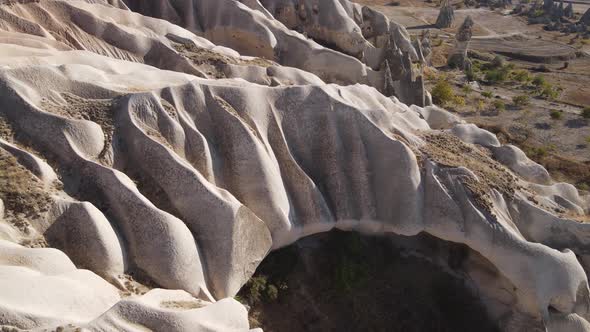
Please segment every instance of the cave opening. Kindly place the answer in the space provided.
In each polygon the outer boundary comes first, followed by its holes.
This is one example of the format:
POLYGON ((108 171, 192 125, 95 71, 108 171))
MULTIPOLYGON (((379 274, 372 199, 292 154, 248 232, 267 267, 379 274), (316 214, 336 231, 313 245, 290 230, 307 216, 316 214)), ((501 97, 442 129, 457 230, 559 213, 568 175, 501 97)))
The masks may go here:
POLYGON ((462 270, 462 263, 472 251, 466 246, 443 241, 425 234, 409 237, 392 235, 382 236, 370 236, 352 232, 333 231, 304 238, 289 246, 270 253, 262 262, 251 279, 239 292, 237 299, 248 307, 251 327, 261 327, 265 332, 330 331, 454 332, 469 331, 490 332, 499 330, 487 312, 462 270))

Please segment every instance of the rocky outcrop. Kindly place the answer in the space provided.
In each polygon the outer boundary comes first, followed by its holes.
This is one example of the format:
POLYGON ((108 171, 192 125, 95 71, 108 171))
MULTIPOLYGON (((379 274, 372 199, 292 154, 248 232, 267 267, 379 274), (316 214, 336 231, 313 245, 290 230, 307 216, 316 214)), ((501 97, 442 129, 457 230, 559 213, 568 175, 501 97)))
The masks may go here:
POLYGON ((469 46, 469 42, 472 38, 474 22, 471 16, 467 16, 458 31, 455 36, 455 44, 453 49, 449 56, 448 61, 448 66, 456 68, 465 69, 469 66, 467 54, 469 46))
POLYGON ((452 26, 455 18, 454 14, 454 10, 452 6, 449 2, 448 0, 443 0, 445 1, 441 2, 441 6, 435 25, 438 29, 448 28, 452 26))
POLYGON ((579 21, 580 24, 582 24, 586 26, 590 25, 590 9, 588 9, 582 16, 579 21))
MULTIPOLYGON (((413 237, 423 232, 441 240, 461 244, 482 256, 469 274, 493 320, 505 331, 525 331, 543 327, 556 331, 586 331, 590 302, 587 275, 588 225, 573 221, 588 214, 590 199, 579 194, 572 185, 554 183, 516 147, 503 147, 492 133, 462 122, 438 107, 418 107, 422 82, 410 68, 421 59, 402 29, 363 8, 363 22, 371 17, 372 36, 365 27, 362 37, 379 51, 380 70, 372 69, 367 51, 363 61, 305 38, 275 19, 269 3, 224 1, 40 1, 0 5, 0 133, 3 144, 0 148, 0 195, 5 211, 0 230, 0 316, 1 327, 27 329, 85 328, 94 331, 229 331, 249 331, 247 310, 233 298, 268 253, 310 235, 336 229, 375 234, 413 237), (131 9, 171 21, 156 19, 133 13, 131 9), (411 108, 400 101, 416 99, 411 108), (259 57, 242 55, 228 46, 259 57)), ((340 1, 339 15, 331 21, 336 32, 357 19, 354 5, 340 1)), ((307 3, 297 15, 310 15, 307 3)), ((323 37, 335 38, 326 26, 323 37)))

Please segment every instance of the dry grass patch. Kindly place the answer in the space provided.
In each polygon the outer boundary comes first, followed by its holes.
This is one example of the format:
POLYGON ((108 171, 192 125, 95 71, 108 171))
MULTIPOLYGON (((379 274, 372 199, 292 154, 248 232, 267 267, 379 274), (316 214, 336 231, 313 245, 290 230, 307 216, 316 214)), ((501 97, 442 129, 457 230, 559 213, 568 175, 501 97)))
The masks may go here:
POLYGON ((114 131, 113 108, 113 99, 86 99, 70 93, 62 93, 61 95, 67 103, 65 104, 58 104, 46 100, 42 102, 41 107, 44 111, 50 112, 70 119, 85 120, 97 123, 101 128, 105 136, 105 147, 99 156, 99 160, 103 160, 111 145, 114 131))
POLYGON ((46 191, 41 181, 19 163, 13 155, 0 148, 0 198, 4 203, 6 211, 6 219, 13 224, 20 230, 26 234, 29 232, 27 219, 35 219, 48 210, 52 199, 46 191))
POLYGON ((191 43, 182 44, 180 43, 174 43, 173 46, 179 54, 189 59, 197 66, 202 67, 206 70, 208 75, 212 75, 218 78, 225 78, 224 70, 224 66, 229 64, 233 65, 269 67, 277 64, 267 59, 260 58, 244 59, 227 56, 204 48, 199 47, 191 43))
POLYGON ((173 309, 188 310, 201 308, 206 306, 205 304, 197 300, 193 300, 195 301, 164 301, 160 303, 161 308, 173 309))
POLYGON ((513 197, 516 190, 522 189, 517 178, 502 165, 478 148, 472 145, 468 145, 453 135, 445 133, 427 133, 421 137, 427 142, 420 149, 423 154, 429 159, 442 166, 455 167, 464 167, 470 170, 476 175, 478 179, 467 177, 460 179, 463 183, 471 192, 476 203, 481 207, 491 212, 492 204, 489 194, 493 188, 507 197, 513 197))

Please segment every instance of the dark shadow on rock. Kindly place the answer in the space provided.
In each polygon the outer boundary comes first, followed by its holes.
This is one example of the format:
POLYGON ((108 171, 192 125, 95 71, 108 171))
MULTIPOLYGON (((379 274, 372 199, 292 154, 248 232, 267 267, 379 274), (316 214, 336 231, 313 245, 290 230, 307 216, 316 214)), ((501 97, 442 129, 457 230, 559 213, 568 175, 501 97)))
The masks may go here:
POLYGON ((565 125, 569 128, 581 128, 587 126, 588 126, 589 123, 588 120, 584 119, 571 119, 567 121, 566 121, 565 125))
POLYGON ((456 277, 465 273, 464 264, 477 255, 466 246, 442 241, 425 234, 414 237, 390 236, 375 237, 346 232, 334 231, 305 238, 292 245, 271 253, 259 266, 255 275, 239 294, 239 298, 248 302, 251 307, 250 314, 265 331, 297 332, 301 331, 316 332, 332 331, 367 332, 377 331, 400 332, 498 332, 496 322, 491 320, 476 293, 468 281, 456 277), (436 257, 442 262, 447 262, 448 269, 455 271, 451 273, 428 260, 418 257, 436 257), (409 255, 417 249, 421 255, 409 255), (251 302, 253 295, 261 300, 251 302), (266 294, 268 289, 272 289, 272 294, 266 294))

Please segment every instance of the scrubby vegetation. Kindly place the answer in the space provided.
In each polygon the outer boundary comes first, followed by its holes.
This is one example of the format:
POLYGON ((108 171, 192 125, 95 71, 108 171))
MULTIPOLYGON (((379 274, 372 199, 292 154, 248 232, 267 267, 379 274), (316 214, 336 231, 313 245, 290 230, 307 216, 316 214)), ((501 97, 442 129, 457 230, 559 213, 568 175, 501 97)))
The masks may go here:
POLYGON ((581 116, 586 119, 590 119, 590 107, 585 107, 581 112, 581 116))
POLYGON ((51 199, 40 180, 18 163, 17 159, 6 151, 0 148, 0 198, 4 203, 9 221, 12 221, 21 231, 28 232, 26 219, 31 219, 36 218, 39 214, 47 211, 51 199))
POLYGON ((506 110, 506 106, 504 102, 500 100, 495 100, 492 104, 493 106, 495 111, 500 112, 504 111, 506 110))
POLYGON ((523 83, 528 83, 532 81, 532 77, 528 71, 523 69, 519 69, 512 72, 511 75, 512 79, 513 79, 518 82, 523 83))
POLYGON ((451 86, 447 81, 443 79, 439 79, 433 88, 431 92, 432 98, 434 103, 443 106, 445 106, 451 102, 455 98, 455 94, 451 86))
POLYGON ((490 91, 484 91, 480 94, 482 94, 482 96, 489 99, 493 97, 493 93, 490 91))
POLYGON ((527 95, 520 95, 512 97, 512 100, 515 107, 520 108, 526 106, 530 103, 530 97, 527 95))
POLYGON ((563 115, 563 112, 559 110, 551 110, 550 113, 550 117, 555 120, 557 120, 562 119, 563 115))
POLYGON ((277 299, 279 290, 277 286, 269 282, 267 277, 263 275, 259 275, 251 278, 245 286, 246 298, 249 304, 254 304, 260 302, 261 300, 272 301, 277 299))

